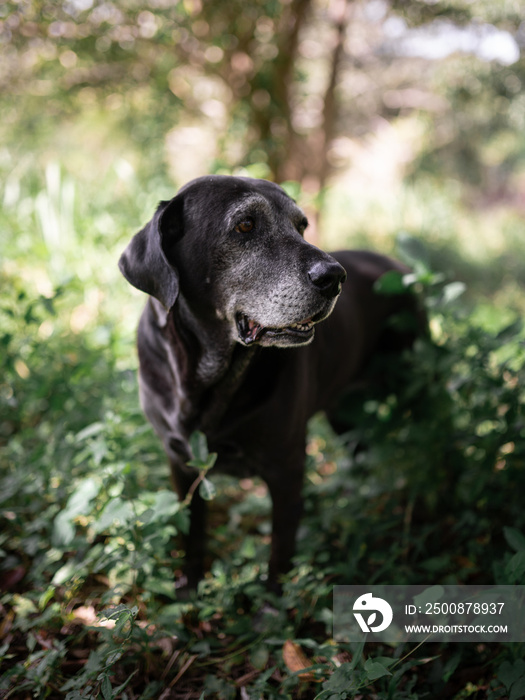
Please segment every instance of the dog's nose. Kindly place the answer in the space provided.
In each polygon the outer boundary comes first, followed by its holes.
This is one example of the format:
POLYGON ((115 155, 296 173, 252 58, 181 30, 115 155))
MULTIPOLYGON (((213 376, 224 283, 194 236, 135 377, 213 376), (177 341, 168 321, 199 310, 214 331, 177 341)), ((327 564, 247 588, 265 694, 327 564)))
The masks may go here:
POLYGON ((346 280, 346 271, 341 265, 335 261, 319 261, 313 264, 308 273, 310 280, 323 296, 327 298, 332 298, 338 295, 341 290, 341 284, 346 280))

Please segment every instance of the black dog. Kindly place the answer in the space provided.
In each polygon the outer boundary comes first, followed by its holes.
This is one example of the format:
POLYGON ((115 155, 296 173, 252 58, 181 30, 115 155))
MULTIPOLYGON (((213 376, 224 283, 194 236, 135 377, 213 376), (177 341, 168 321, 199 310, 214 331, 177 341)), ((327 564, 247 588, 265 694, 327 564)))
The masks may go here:
MULTIPOLYGON (((316 412, 334 410, 338 396, 361 381, 363 371, 373 353, 391 342, 386 325, 388 318, 404 306, 413 306, 413 299, 374 294, 374 282, 388 270, 408 271, 401 264, 370 252, 340 252, 329 255, 304 241, 305 215, 280 187, 268 181, 212 175, 191 181, 169 202, 161 202, 152 220, 134 237, 119 261, 120 270, 131 284, 151 296, 141 318, 138 333, 141 402, 145 412, 164 444, 179 495, 183 498, 198 474, 185 464, 191 459, 189 437, 196 428, 206 433, 210 449, 219 453, 217 467, 236 476, 257 475, 267 482, 273 503, 273 534, 268 579, 274 587, 280 574, 289 569, 302 507, 302 488, 307 420, 316 412)), ((205 505, 196 492, 191 505, 191 526, 187 541, 187 579, 192 586, 202 577, 205 505)))

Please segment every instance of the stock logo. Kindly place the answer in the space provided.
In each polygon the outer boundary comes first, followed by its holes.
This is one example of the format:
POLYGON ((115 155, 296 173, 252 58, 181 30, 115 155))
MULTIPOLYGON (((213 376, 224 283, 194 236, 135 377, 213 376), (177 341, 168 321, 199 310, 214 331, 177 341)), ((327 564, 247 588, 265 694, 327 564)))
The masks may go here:
POLYGON ((393 612, 391 607, 388 602, 381 598, 373 597, 372 593, 368 593, 360 596, 354 603, 353 610, 354 615, 361 629, 364 633, 375 632, 380 632, 386 630, 391 623, 393 618, 393 612), (382 619, 379 624, 375 625, 378 611, 381 615, 382 619), (370 613, 366 621, 362 613, 370 613))

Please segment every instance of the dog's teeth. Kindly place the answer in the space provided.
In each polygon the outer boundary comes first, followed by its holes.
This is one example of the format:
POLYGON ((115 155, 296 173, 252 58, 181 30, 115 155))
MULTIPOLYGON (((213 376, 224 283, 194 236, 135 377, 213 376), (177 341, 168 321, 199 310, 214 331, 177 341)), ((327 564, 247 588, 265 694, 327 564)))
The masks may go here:
POLYGON ((307 331, 311 329, 314 323, 310 322, 306 322, 304 323, 296 323, 290 324, 289 328, 292 329, 302 331, 307 331))

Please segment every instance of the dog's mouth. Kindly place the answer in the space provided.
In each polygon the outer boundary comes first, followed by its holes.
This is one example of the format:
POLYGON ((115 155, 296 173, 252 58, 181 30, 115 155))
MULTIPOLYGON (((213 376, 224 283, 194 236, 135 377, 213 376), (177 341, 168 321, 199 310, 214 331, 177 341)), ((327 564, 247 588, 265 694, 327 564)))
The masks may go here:
POLYGON ((236 318, 237 328, 240 340, 246 345, 261 341, 264 338, 269 340, 274 339, 277 341, 287 339, 293 344, 301 344, 309 341, 313 338, 315 323, 323 316, 321 314, 284 327, 267 327, 263 326, 243 313, 239 313, 236 318))

